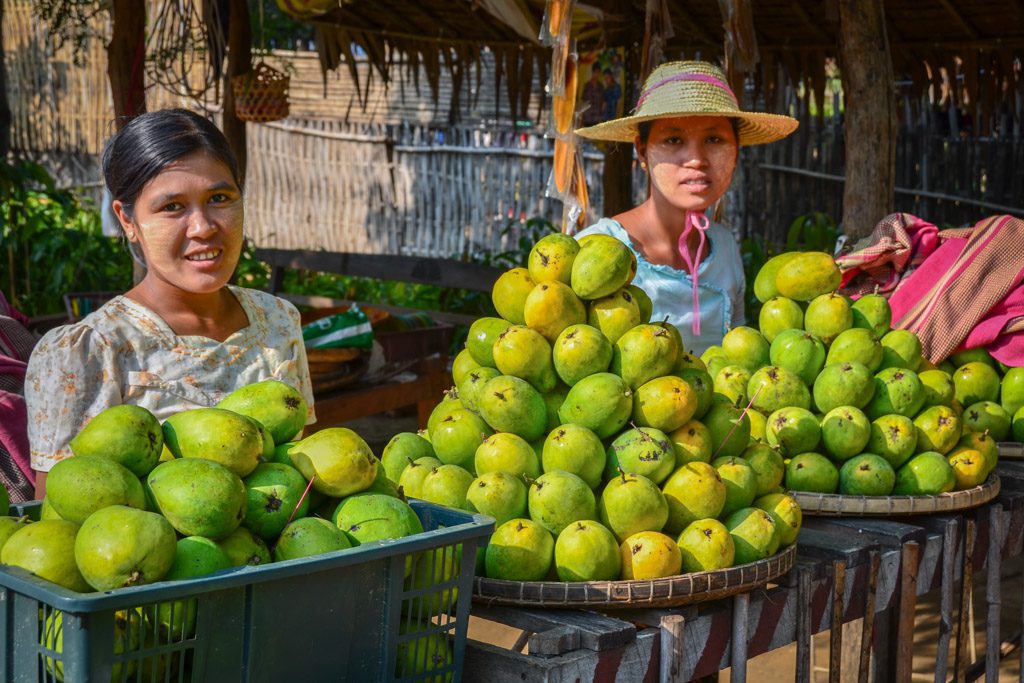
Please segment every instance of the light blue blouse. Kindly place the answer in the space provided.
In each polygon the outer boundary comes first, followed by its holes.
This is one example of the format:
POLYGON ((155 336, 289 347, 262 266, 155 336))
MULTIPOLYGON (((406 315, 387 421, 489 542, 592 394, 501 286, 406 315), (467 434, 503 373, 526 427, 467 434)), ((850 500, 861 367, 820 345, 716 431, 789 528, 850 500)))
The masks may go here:
POLYGON ((687 349, 699 355, 712 345, 720 344, 725 333, 731 328, 745 324, 744 305, 745 280, 743 266, 738 245, 733 235, 720 224, 712 222, 706 232, 711 251, 702 261, 698 269, 699 300, 701 313, 701 335, 695 339, 692 330, 692 280, 687 272, 667 265, 650 263, 634 248, 627 232, 618 221, 610 218, 603 218, 575 235, 578 239, 590 234, 604 234, 612 236, 624 243, 634 252, 637 260, 637 272, 633 282, 647 293, 653 304, 652 320, 667 319, 679 329, 687 349))

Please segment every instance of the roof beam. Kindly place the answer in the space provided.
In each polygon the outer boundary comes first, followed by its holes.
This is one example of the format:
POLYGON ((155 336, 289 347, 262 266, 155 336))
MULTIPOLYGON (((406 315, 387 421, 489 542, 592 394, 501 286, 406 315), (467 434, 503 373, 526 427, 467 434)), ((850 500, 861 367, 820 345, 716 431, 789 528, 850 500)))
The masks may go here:
POLYGON ((810 15, 799 0, 792 0, 791 6, 801 20, 814 36, 818 40, 827 42, 829 38, 821 28, 813 20, 810 15))
POLYGON ((953 5, 949 0, 938 0, 943 7, 964 30, 971 39, 979 39, 979 32, 973 27, 953 5))

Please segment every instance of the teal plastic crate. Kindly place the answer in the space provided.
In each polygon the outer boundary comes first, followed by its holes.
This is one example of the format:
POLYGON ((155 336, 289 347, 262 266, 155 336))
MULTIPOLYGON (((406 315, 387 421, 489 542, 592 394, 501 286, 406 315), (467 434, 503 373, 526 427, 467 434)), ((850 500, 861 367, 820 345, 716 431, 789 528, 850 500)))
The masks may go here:
MULTIPOLYGON (((296 681, 459 681, 466 642, 476 550, 493 530, 493 519, 414 500, 411 504, 424 525, 424 533, 400 539, 370 543, 354 549, 261 566, 231 569, 200 578, 86 594, 69 591, 14 567, 0 567, 0 681, 19 683, 63 681, 85 682, 114 681, 241 683, 296 681), (161 608, 175 620, 194 599, 195 631, 176 633, 157 625, 161 608), (408 569, 419 569, 420 582, 407 580, 408 569), (418 670, 409 670, 403 663, 418 664, 418 670)), ((38 503, 15 507, 12 513, 38 515, 38 503)))

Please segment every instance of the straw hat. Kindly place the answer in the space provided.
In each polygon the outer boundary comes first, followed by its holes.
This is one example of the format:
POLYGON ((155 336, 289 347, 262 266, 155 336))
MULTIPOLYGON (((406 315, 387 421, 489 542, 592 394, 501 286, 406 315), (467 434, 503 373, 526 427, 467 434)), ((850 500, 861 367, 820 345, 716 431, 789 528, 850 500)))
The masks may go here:
POLYGON ((577 135, 590 139, 633 143, 640 123, 657 119, 693 116, 721 116, 738 119, 739 145, 750 145, 771 142, 787 136, 797 128, 799 122, 792 117, 765 113, 740 111, 738 102, 721 69, 714 65, 703 61, 676 61, 660 65, 647 78, 635 109, 631 115, 576 130, 577 135))

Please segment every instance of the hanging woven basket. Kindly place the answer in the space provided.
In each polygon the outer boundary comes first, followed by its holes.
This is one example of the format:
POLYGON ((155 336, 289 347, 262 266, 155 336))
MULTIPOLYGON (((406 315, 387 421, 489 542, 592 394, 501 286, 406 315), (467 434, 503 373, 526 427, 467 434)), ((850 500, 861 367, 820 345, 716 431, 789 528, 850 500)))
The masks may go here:
POLYGON ((235 113, 240 120, 255 122, 266 122, 284 119, 289 115, 288 92, 290 77, 261 61, 256 64, 251 72, 232 78, 235 113))

